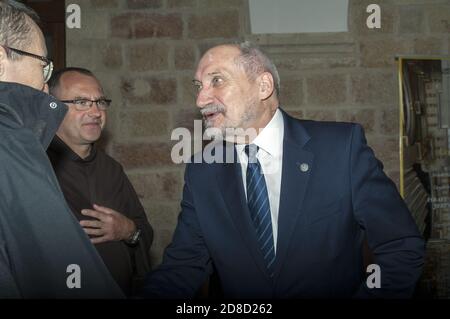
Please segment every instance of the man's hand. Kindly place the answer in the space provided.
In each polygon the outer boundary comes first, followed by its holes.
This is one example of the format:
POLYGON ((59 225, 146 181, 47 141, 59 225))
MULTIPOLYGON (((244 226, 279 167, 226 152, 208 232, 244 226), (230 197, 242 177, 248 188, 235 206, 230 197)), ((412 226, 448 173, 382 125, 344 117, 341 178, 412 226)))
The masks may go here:
POLYGON ((94 204, 93 206, 94 210, 90 209, 84 209, 80 212, 84 215, 92 217, 98 220, 84 220, 80 221, 80 224, 88 235, 98 236, 100 237, 91 238, 91 242, 94 244, 111 241, 128 240, 136 229, 134 222, 120 213, 112 209, 94 204))

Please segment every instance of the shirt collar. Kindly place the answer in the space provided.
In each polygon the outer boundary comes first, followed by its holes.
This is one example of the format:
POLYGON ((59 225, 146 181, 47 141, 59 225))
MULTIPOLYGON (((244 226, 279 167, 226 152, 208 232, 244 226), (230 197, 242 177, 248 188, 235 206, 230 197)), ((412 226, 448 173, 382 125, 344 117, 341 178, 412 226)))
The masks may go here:
MULTIPOLYGON (((271 120, 269 122, 257 136, 252 142, 269 155, 274 158, 279 158, 282 153, 282 146, 284 131, 284 124, 283 117, 281 112, 277 107, 277 109, 271 120)), ((237 144, 236 149, 239 155, 243 155, 245 144, 237 144)))
POLYGON ((83 163, 87 163, 91 162, 95 159, 97 152, 95 145, 93 142, 90 153, 87 157, 83 159, 70 148, 59 136, 55 135, 52 142, 51 143, 49 149, 50 151, 60 155, 61 156, 75 162, 83 163))

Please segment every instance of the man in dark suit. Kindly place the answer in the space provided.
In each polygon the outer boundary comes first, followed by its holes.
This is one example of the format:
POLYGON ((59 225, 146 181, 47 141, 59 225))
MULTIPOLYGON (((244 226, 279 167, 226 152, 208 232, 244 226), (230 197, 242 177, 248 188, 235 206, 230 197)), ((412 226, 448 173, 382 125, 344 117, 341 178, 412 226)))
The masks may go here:
POLYGON ((199 62, 194 82, 198 88, 197 104, 204 118, 207 130, 213 129, 226 143, 215 143, 215 154, 231 152, 236 160, 232 163, 191 163, 187 165, 181 210, 172 243, 166 248, 162 264, 148 276, 144 296, 160 298, 192 298, 215 267, 226 298, 334 298, 365 297, 402 298, 411 296, 423 266, 424 243, 411 215, 398 193, 394 184, 383 172, 381 164, 367 145, 362 128, 359 124, 306 121, 294 119, 279 108, 278 98, 280 83, 276 66, 258 49, 247 42, 239 45, 221 45, 208 50, 199 62), (375 288, 366 284, 366 270, 363 266, 362 244, 365 237, 379 269, 380 285, 375 288), (244 134, 253 131, 257 134, 244 134))

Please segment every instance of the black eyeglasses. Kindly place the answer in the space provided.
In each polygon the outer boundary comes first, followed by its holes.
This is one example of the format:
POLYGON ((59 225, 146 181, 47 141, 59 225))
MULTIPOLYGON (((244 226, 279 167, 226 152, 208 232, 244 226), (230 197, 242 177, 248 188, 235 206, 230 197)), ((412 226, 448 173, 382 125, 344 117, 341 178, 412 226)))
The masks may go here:
POLYGON ((98 109, 103 111, 107 110, 110 105, 112 101, 113 100, 107 99, 90 100, 88 99, 77 99, 73 100, 61 100, 61 102, 66 103, 74 104, 75 105, 75 109, 79 111, 86 111, 90 109, 94 103, 98 104, 97 105, 98 109))
POLYGON ((1 45, 6 49, 4 50, 9 50, 16 53, 20 55, 27 56, 37 59, 45 63, 43 67, 43 73, 44 81, 46 84, 50 78, 52 74, 53 70, 53 62, 49 59, 43 56, 41 56, 31 53, 17 49, 1 45))

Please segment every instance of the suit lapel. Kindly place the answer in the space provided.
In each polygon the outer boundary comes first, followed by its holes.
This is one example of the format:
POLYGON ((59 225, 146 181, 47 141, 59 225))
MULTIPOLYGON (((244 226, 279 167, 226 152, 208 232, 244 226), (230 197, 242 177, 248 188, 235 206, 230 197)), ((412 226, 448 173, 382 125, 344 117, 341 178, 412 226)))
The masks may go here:
MULTIPOLYGON (((287 256, 289 244, 294 231, 307 188, 310 175, 313 168, 314 158, 313 153, 303 149, 310 137, 306 130, 298 121, 293 119, 280 109, 283 115, 284 121, 283 159, 278 224, 278 233, 275 275, 276 279, 287 256)), ((235 148, 228 144, 224 152, 234 152, 234 163, 226 163, 217 165, 216 175, 219 187, 228 211, 241 235, 244 243, 250 252, 259 268, 265 275, 267 279, 272 282, 268 274, 260 248, 258 244, 254 227, 251 221, 242 180, 241 168, 235 148)))
POLYGON ((313 153, 305 150, 303 148, 310 138, 308 133, 300 123, 291 118, 283 111, 284 123, 283 160, 278 223, 278 232, 276 261, 275 272, 275 279, 276 279, 287 256, 288 249, 300 212, 307 188, 310 175, 313 169, 314 157, 313 153))
POLYGON ((251 220, 242 180, 241 166, 238 161, 238 157, 234 146, 227 146, 227 151, 231 151, 228 147, 232 147, 234 154, 235 163, 229 163, 219 164, 216 173, 217 179, 226 207, 232 218, 234 223, 241 235, 245 245, 250 252, 259 268, 266 276, 268 280, 270 280, 264 263, 263 256, 258 244, 254 227, 251 220))

